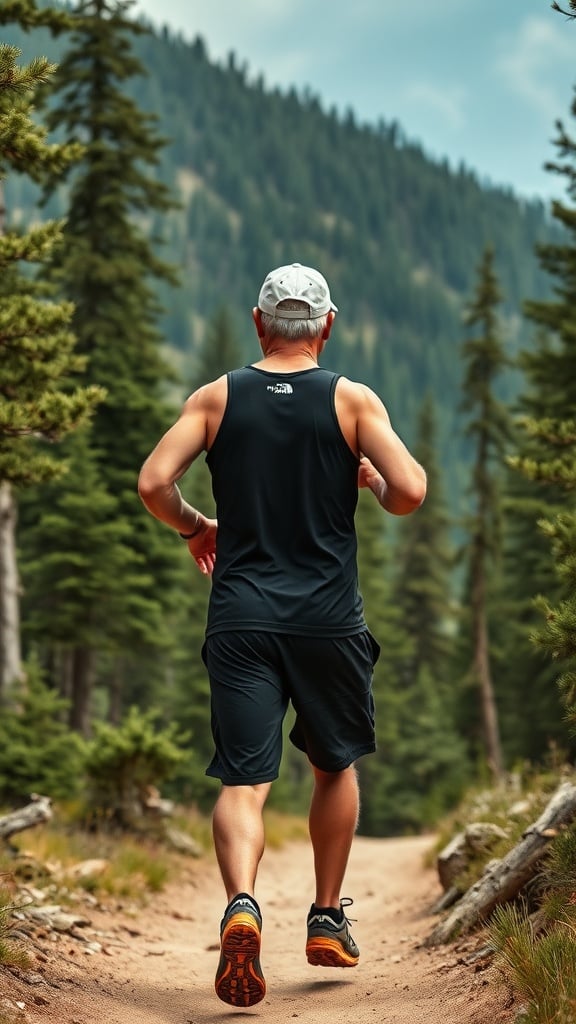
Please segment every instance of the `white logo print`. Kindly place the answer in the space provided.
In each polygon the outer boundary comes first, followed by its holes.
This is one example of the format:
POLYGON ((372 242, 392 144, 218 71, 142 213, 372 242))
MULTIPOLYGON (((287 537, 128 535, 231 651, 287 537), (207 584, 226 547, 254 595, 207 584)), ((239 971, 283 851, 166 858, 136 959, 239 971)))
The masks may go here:
POLYGON ((293 386, 289 383, 284 382, 282 383, 277 383, 273 385, 268 385, 267 390, 275 394, 293 394, 293 386))

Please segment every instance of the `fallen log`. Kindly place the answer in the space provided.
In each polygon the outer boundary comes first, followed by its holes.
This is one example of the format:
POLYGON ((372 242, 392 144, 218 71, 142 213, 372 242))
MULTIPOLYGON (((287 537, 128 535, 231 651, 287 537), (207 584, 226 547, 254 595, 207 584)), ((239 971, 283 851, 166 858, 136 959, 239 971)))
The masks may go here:
POLYGON ((32 793, 30 803, 24 807, 0 818, 0 838, 6 840, 17 833, 44 823, 52 818, 51 798, 32 793))
POLYGON ((514 898, 535 873, 538 863, 546 852, 550 842, 558 833, 562 827, 570 823, 576 816, 576 786, 567 782, 560 785, 539 818, 524 833, 520 841, 500 860, 490 862, 479 880, 469 889, 447 917, 434 928, 423 944, 428 947, 440 945, 469 930, 477 924, 487 919, 496 906, 514 898))

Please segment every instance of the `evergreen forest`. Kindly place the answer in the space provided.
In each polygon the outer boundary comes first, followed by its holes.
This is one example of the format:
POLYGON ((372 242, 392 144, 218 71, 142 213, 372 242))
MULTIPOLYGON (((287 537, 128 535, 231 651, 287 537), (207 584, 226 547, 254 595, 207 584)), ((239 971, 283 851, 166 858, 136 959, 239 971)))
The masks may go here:
MULTIPOLYGON (((203 774, 212 752, 208 685, 201 652, 209 582, 198 573, 181 540, 146 514, 135 491, 140 466, 191 391, 227 369, 260 357, 250 313, 265 274, 275 266, 298 261, 323 271, 340 311, 322 362, 372 387, 386 404, 396 429, 428 472, 428 497, 418 513, 397 522, 362 491, 357 512, 360 580, 368 623, 383 649, 374 676, 379 751, 359 764, 363 796, 360 830, 369 835, 397 834, 427 827, 456 802, 465 784, 572 757, 576 748, 557 679, 565 680, 571 649, 542 641, 542 622, 558 604, 569 617, 574 584, 574 527, 567 499, 574 485, 575 267, 575 149, 570 96, 556 126, 558 161, 549 169, 566 183, 566 199, 550 208, 480 179, 471 168, 435 161, 393 121, 368 124, 324 106, 309 90, 273 90, 234 53, 222 64, 210 60, 206 41, 153 30, 135 18, 130 0, 79 0, 64 6, 44 0, 5 0, 0 10, 0 677, 0 802, 48 790, 54 798, 78 795, 83 751, 98 728, 132 729, 139 713, 143 748, 163 740, 178 747, 165 788, 176 799, 209 808, 216 788, 203 774), (572 471, 554 472, 556 448, 572 471)), ((270 799, 281 809, 304 811, 309 794, 307 766, 287 742, 282 775, 270 799)), ((214 514, 208 473, 201 458, 183 480, 184 495, 205 514, 214 514)))

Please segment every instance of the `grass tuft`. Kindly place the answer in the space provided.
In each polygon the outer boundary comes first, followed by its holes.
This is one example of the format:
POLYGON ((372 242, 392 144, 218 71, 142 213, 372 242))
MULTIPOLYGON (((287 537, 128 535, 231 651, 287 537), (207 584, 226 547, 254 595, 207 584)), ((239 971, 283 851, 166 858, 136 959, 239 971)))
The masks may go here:
POLYGON ((27 969, 31 964, 31 958, 23 943, 15 939, 11 934, 16 922, 13 918, 13 913, 20 908, 20 903, 15 899, 13 889, 8 883, 8 876, 4 876, 4 882, 0 881, 0 965, 27 969))
POLYGON ((496 964, 527 1006, 523 1021, 527 1024, 573 1024, 576 1019, 576 973, 573 968, 576 961, 576 934, 561 925, 555 925, 542 936, 535 936, 529 919, 515 906, 505 906, 495 910, 488 929, 490 939, 496 951, 496 964))

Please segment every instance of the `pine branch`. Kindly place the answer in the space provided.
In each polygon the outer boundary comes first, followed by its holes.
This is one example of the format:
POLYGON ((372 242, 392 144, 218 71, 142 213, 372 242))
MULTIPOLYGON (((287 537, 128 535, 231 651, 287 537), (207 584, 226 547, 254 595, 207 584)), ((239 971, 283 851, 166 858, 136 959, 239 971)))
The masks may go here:
POLYGON ((557 2, 557 0, 553 0, 551 5, 552 9, 560 13, 564 16, 569 20, 576 20, 576 4, 575 0, 569 0, 571 9, 573 13, 563 10, 557 2))
POLYGON ((69 11, 52 8, 38 9, 35 3, 28 0, 2 0, 0 7, 0 24, 7 24, 16 23, 26 30, 38 27, 47 27, 53 35, 58 35, 63 31, 69 31, 74 24, 73 17, 69 11))

